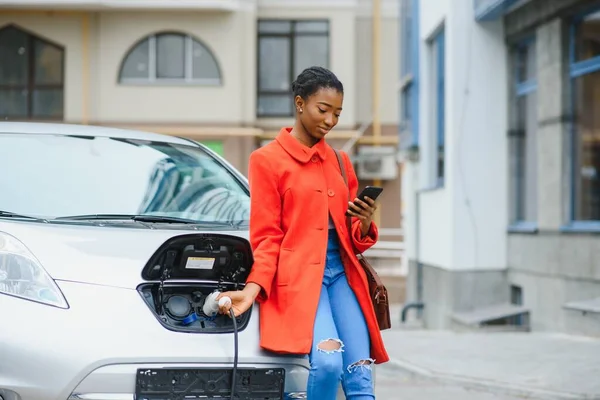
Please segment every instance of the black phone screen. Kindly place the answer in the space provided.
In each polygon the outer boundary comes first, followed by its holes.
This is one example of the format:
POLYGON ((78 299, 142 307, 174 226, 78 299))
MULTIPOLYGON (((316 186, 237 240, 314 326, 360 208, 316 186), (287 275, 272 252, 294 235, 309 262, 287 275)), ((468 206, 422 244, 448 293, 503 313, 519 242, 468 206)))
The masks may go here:
MULTIPOLYGON (((372 186, 366 186, 360 193, 357 197, 364 202, 366 197, 368 197, 374 200, 376 200, 379 196, 382 193, 383 189, 382 187, 372 186)), ((357 206, 362 208, 360 205, 355 202, 357 206)), ((346 215, 350 215, 347 212, 346 215)))
POLYGON ((366 186, 360 193, 357 197, 364 202, 366 197, 368 197, 374 200, 376 200, 383 190, 383 188, 375 186, 366 186))

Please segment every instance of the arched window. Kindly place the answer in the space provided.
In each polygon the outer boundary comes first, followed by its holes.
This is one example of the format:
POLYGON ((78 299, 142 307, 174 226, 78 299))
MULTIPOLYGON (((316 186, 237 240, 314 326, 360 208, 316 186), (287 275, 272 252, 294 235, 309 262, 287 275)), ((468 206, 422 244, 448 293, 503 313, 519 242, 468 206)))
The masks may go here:
POLYGON ((17 119, 40 119, 47 120, 62 119, 64 112, 64 51, 63 47, 49 42, 12 25, 0 28, 0 118, 17 119))
POLYGON ((206 85, 221 85, 221 74, 218 64, 211 51, 197 40, 188 35, 170 32, 166 32, 148 36, 139 42, 128 52, 123 61, 118 79, 122 83, 184 83, 206 85))

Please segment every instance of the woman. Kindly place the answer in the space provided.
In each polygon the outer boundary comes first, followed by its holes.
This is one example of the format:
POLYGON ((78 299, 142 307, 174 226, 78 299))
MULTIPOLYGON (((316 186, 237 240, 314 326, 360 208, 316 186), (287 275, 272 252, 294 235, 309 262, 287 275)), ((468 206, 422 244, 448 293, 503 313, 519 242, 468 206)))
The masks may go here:
POLYGON ((309 354, 311 368, 308 381, 307 395, 310 400, 334 400, 341 377, 346 398, 356 400, 374 399, 371 365, 388 361, 370 298, 366 276, 352 250, 352 240, 358 251, 363 252, 377 241, 378 231, 372 219, 376 206, 372 199, 362 202, 356 198, 358 183, 348 155, 341 153, 348 176, 348 188, 343 180, 335 152, 323 139, 338 122, 343 102, 343 85, 331 71, 316 66, 303 71, 292 85, 297 120, 292 128, 283 128, 274 141, 252 153, 249 164, 249 179, 251 195, 250 236, 254 257, 254 264, 243 291, 221 293, 231 298, 231 305, 223 306, 220 311, 227 314, 232 306, 236 316, 248 310, 256 299, 260 305, 260 346, 268 350, 280 353, 309 354), (351 231, 347 229, 345 213, 348 209, 352 217, 351 231), (362 208, 348 201, 348 189, 352 197, 362 208))

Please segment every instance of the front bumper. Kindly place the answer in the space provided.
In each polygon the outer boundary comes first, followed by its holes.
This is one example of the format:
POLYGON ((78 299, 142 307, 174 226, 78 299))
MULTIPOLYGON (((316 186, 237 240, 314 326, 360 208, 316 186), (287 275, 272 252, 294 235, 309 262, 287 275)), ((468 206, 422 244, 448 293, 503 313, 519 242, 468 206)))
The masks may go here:
MULTIPOLYGON (((64 310, 7 296, 0 294, 0 314, 3 318, 0 334, 0 395, 6 400, 59 400, 74 399, 101 400, 133 400, 137 368, 187 367, 192 368, 220 367, 231 368, 234 356, 234 334, 194 334, 173 332, 164 328, 150 311, 136 290, 67 282, 57 282, 70 304, 70 309, 64 310)), ((259 348, 258 309, 256 307, 248 325, 239 335, 239 368, 285 368, 285 393, 300 395, 305 391, 309 365, 306 357, 274 355, 259 348)))

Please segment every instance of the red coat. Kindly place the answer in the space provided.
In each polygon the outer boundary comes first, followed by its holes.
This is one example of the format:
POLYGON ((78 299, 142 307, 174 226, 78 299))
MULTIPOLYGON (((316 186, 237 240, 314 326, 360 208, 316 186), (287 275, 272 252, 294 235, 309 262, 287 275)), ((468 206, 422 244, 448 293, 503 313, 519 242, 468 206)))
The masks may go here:
MULTIPOLYGON (((362 238, 358 219, 353 219, 351 237, 347 230, 345 213, 348 203, 348 191, 340 171, 334 150, 322 140, 311 148, 305 146, 289 134, 291 128, 283 128, 274 141, 252 153, 249 162, 249 178, 251 197, 250 239, 254 254, 254 265, 247 281, 259 284, 263 289, 257 299, 260 306, 260 346, 268 350, 281 353, 308 354, 311 350, 314 324, 324 272, 328 230, 328 210, 331 214, 342 246, 342 257, 348 281, 356 296, 366 318, 371 340, 371 356, 377 365, 389 360, 378 326, 370 298, 366 276, 356 258, 351 256, 351 239, 361 253, 375 244, 378 237, 378 229, 373 222, 368 235, 362 238)), ((356 197, 358 185, 357 178, 347 154, 342 153, 347 173, 352 198, 356 197)))

